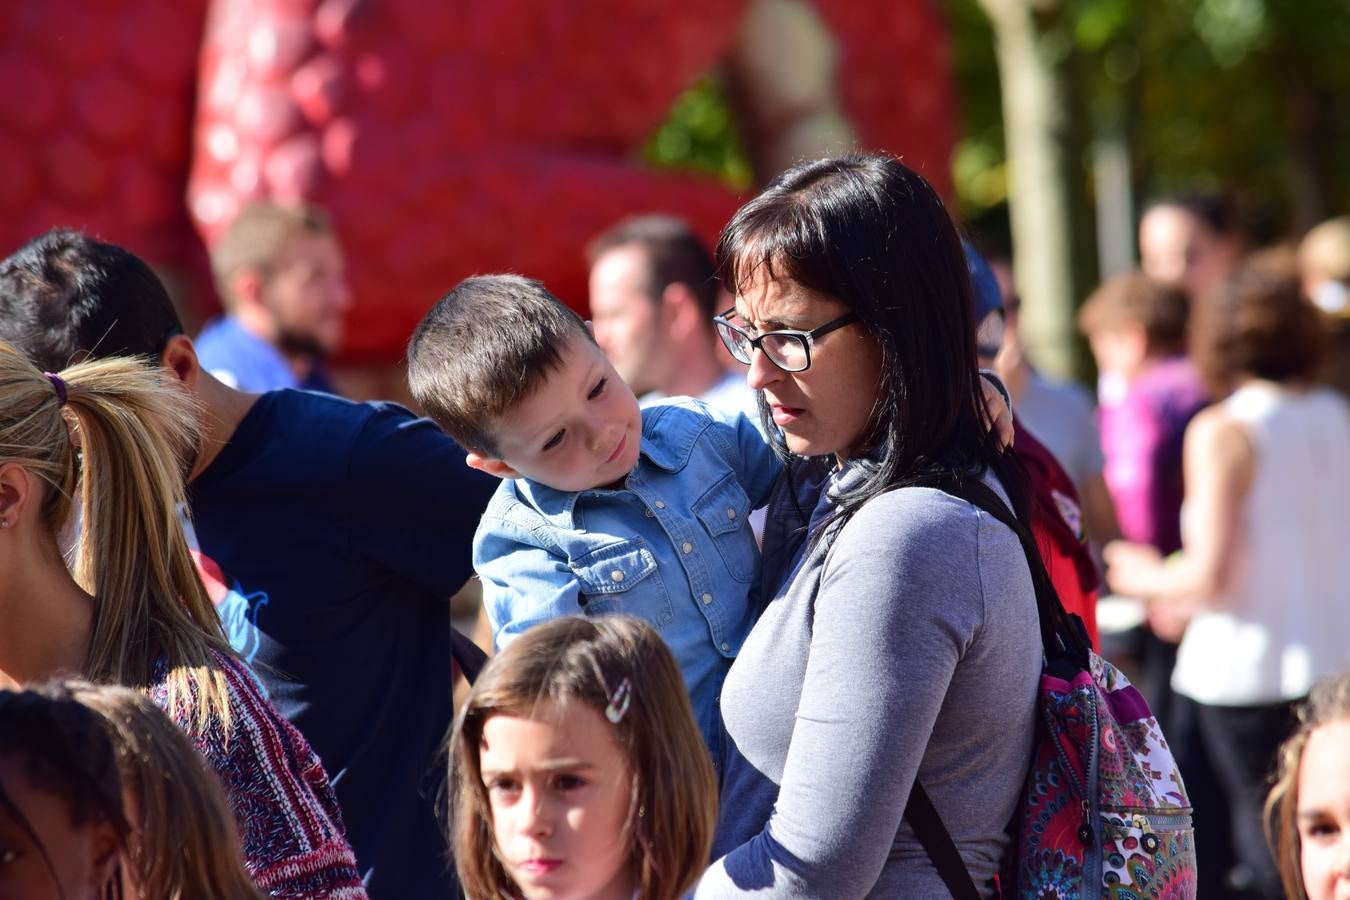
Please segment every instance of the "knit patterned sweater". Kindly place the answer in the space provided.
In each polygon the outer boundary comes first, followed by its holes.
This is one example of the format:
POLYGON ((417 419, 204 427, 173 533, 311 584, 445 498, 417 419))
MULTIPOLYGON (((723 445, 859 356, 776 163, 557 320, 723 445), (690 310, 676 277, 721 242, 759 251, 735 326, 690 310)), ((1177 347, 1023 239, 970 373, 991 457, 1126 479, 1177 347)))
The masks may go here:
POLYGON ((168 706, 168 665, 162 661, 157 665, 150 696, 191 739, 221 781, 238 825, 246 867, 258 888, 275 897, 362 900, 367 897, 350 846, 346 840, 340 812, 324 768, 301 733, 279 715, 264 696, 254 674, 236 657, 217 652, 214 657, 226 681, 232 723, 227 737, 222 721, 214 715, 204 730, 195 727, 195 696, 168 706))

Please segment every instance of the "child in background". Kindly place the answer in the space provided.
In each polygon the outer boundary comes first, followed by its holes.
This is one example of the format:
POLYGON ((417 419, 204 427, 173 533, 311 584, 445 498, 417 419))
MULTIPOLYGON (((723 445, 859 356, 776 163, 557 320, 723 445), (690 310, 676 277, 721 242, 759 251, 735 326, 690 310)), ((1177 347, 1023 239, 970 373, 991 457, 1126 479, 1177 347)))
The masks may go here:
POLYGON ((68 696, 98 714, 110 738, 120 772, 124 804, 131 827, 128 843, 130 865, 126 871, 127 896, 176 900, 192 898, 263 898, 246 871, 235 821, 220 784, 185 734, 144 695, 127 687, 67 682, 56 695, 68 696))
POLYGON ((95 900, 121 896, 121 871, 130 828, 123 808, 122 791, 113 750, 98 716, 68 697, 49 697, 37 691, 0 690, 0 898, 20 900, 95 900))
POLYGON ((504 480, 484 514, 474 542, 474 565, 482 581, 484 605, 499 648, 536 624, 565 615, 627 612, 651 622, 670 646, 684 676, 702 732, 711 748, 720 725, 715 702, 728 669, 753 622, 759 556, 747 515, 765 503, 782 465, 750 419, 718 412, 693 399, 668 399, 643 409, 596 344, 585 323, 538 282, 508 275, 468 278, 439 301, 414 332, 408 351, 408 378, 413 395, 435 421, 468 450, 468 464, 504 480))
POLYGON ((1306 704, 1299 710, 1300 728, 1281 748, 1277 781, 1271 791, 1266 806, 1267 830, 1276 858, 1286 896, 1295 900, 1330 900, 1350 894, 1350 674, 1326 681, 1313 689, 1306 704))
POLYGON ((716 815, 716 786, 675 661, 657 633, 643 621, 626 615, 589 619, 571 615, 532 628, 493 658, 482 672, 458 718, 451 749, 451 800, 454 853, 463 889, 470 900, 582 896, 606 900, 677 900, 706 867, 716 815))

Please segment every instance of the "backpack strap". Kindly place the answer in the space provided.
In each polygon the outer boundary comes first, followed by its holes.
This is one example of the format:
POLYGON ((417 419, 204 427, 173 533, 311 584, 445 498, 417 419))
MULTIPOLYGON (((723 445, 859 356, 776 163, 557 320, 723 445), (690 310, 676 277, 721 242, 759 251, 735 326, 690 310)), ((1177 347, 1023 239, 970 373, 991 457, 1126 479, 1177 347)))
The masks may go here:
MULTIPOLYGON (((1081 620, 1065 611, 1054 588, 1029 528, 1018 519, 996 492, 981 481, 948 476, 921 485, 942 490, 983 510, 1012 530, 1021 544, 1029 567, 1036 596, 1044 650, 1048 659, 1069 658, 1086 670, 1090 645, 1081 620)), ((978 900, 980 894, 951 836, 926 791, 916 778, 904 814, 954 900, 978 900)))
POLYGON ((1066 611, 1055 589, 1030 529, 989 486, 981 481, 970 479, 933 485, 983 510, 1005 525, 1018 537, 1028 564, 1036 596, 1044 651, 1049 662, 1067 658, 1079 671, 1089 671, 1091 644, 1082 620, 1066 611))
POLYGON ((903 817, 910 822, 917 838, 936 869, 954 900, 981 900, 981 896, 964 862, 954 841, 925 790, 916 778, 903 817))
POLYGON ((473 684, 486 663, 487 657, 485 653, 465 635, 452 626, 451 631, 451 655, 454 662, 458 664, 460 670, 469 684, 473 684))

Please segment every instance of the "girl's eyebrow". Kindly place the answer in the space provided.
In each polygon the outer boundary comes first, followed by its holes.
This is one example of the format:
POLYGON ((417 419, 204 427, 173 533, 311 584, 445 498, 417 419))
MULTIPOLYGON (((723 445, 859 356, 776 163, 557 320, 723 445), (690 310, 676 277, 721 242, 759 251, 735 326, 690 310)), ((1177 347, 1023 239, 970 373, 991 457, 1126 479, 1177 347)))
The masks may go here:
POLYGON ((579 758, 565 758, 557 760, 550 760, 540 763, 537 768, 550 771, 567 769, 568 770, 589 770, 595 768, 594 764, 579 758))
MULTIPOLYGON (((579 771, 593 770, 597 767, 591 762, 578 758, 562 758, 555 760, 547 760, 531 767, 535 769, 547 771, 568 770, 579 771)), ((518 767, 503 769, 480 768, 480 773, 484 777, 509 773, 514 773, 519 771, 518 767)))

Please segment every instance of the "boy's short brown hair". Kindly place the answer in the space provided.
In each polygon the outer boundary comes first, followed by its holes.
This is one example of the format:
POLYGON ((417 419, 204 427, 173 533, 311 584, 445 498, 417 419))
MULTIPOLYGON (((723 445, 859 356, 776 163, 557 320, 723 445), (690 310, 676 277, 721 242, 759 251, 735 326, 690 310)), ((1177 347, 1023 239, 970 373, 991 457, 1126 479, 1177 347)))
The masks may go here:
POLYGON ((558 370, 562 361, 561 348, 575 334, 592 339, 583 319, 553 296, 540 282, 515 275, 492 275, 467 278, 442 297, 420 322, 412 336, 407 349, 409 387, 415 400, 445 431, 469 451, 496 457, 498 453, 490 428, 500 416, 535 390, 548 373, 558 370))
POLYGON ((1119 330, 1137 325, 1144 329, 1150 355, 1169 355, 1184 352, 1187 341, 1187 329, 1190 306, 1187 295, 1180 287, 1159 283, 1136 271, 1109 279, 1094 291, 1080 309, 1078 316, 1079 330, 1086 335, 1119 330))

